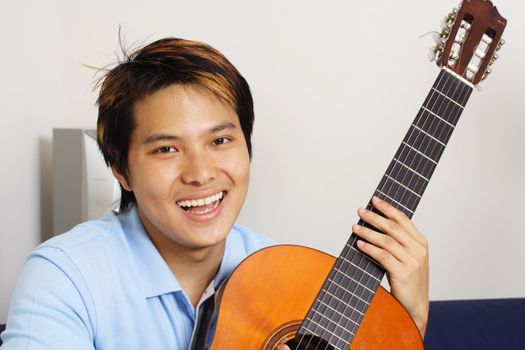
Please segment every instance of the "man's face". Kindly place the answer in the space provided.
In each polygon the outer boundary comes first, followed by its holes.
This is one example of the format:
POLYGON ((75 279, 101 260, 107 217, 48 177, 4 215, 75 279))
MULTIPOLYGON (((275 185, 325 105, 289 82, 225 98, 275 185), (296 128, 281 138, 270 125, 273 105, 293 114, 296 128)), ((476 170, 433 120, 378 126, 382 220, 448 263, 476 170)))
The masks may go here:
POLYGON ((231 107, 213 95, 204 93, 196 87, 185 85, 172 85, 144 98, 133 107, 136 127, 131 136, 128 159, 129 169, 128 182, 117 174, 126 189, 134 192, 141 221, 154 242, 180 251, 221 246, 240 212, 247 193, 249 179, 250 161, 245 140, 237 115, 231 107))

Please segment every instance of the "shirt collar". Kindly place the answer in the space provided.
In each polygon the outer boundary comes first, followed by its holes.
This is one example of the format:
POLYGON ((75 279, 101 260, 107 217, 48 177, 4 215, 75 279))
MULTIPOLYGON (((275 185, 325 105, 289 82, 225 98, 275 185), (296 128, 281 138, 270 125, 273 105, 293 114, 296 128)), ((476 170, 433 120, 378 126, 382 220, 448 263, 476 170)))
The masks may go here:
POLYGON ((131 210, 127 213, 118 215, 120 221, 134 260, 137 273, 138 282, 142 287, 146 298, 153 297, 174 292, 182 292, 181 286, 147 234, 141 222, 136 209, 136 206, 132 206, 131 210))
POLYGON ((213 282, 216 290, 217 290, 230 275, 237 266, 246 258, 247 254, 245 247, 240 234, 238 233, 235 224, 226 239, 225 250, 223 258, 221 264, 213 282))
MULTIPOLYGON (((141 222, 137 212, 135 204, 128 213, 118 215, 122 227, 134 260, 139 284, 141 284, 146 298, 154 297, 165 294, 176 292, 183 292, 182 288, 169 267, 156 248, 146 232, 141 222)), ((226 238, 225 250, 223 258, 218 271, 213 282, 215 290, 224 282, 234 269, 246 256, 245 249, 242 249, 243 245, 242 240, 238 234, 233 234, 236 230, 235 225, 226 238)))

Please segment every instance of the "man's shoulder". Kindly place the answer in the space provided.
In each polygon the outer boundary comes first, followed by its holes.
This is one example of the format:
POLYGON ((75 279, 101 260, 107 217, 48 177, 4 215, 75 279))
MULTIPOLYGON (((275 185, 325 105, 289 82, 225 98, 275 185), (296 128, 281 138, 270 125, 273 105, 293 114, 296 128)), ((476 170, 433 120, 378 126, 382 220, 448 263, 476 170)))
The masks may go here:
POLYGON ((256 232, 251 229, 241 225, 235 224, 230 235, 230 240, 237 244, 242 244, 246 249, 248 254, 260 249, 278 244, 276 241, 266 236, 256 232))
POLYGON ((112 212, 108 212, 107 214, 98 219, 85 222, 77 225, 67 232, 56 236, 42 243, 37 247, 33 251, 28 257, 28 261, 36 259, 38 261, 43 259, 57 266, 65 272, 74 266, 75 269, 82 273, 88 271, 95 270, 103 264, 110 264, 117 263, 126 255, 127 249, 126 239, 118 215, 112 212), (97 261, 102 264, 93 264, 93 261, 97 261))
POLYGON ((84 222, 77 225, 67 232, 58 235, 40 244, 35 250, 36 251, 51 249, 57 249, 65 252, 69 252, 77 250, 81 247, 87 245, 99 244, 106 240, 117 239, 120 234, 122 234, 122 227, 116 213, 110 211, 100 218, 98 219, 84 222))

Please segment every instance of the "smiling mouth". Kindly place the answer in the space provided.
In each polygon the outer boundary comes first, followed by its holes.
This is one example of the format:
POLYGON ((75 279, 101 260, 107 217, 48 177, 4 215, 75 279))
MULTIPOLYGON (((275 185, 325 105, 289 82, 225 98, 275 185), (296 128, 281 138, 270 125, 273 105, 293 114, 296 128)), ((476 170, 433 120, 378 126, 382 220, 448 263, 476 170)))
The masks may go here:
POLYGON ((187 212, 194 214, 200 215, 208 213, 217 208, 220 204, 223 198, 225 193, 221 191, 221 192, 215 194, 204 198, 185 200, 178 201, 177 204, 180 208, 187 212))

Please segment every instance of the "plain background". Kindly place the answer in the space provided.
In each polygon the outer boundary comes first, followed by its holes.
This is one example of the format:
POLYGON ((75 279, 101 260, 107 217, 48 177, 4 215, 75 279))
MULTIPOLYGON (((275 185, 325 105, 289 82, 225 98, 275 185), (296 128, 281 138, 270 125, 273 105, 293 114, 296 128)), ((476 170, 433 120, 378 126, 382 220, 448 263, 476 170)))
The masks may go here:
MULTIPOLYGON (((457 4, 455 0, 395 1, 234 1, 82 1, 37 0, 10 3, 2 8, 0 19, 1 54, 0 189, 0 323, 6 320, 9 300, 27 254, 51 233, 52 127, 95 127, 96 115, 93 71, 82 67, 83 63, 102 66, 116 62, 118 28, 121 24, 128 43, 140 45, 169 35, 204 41, 221 50, 249 80, 255 100, 256 116, 251 190, 239 222, 283 242, 309 245, 337 256, 356 219, 356 209, 367 202, 439 71, 426 57, 433 42, 431 36, 419 37, 429 31, 440 29, 440 20, 457 4)), ((505 37, 507 41, 482 92, 475 90, 413 220, 430 241, 432 299, 525 297, 525 220, 525 137, 523 74, 525 26, 523 1, 498 1, 497 5, 509 22, 505 37)))

